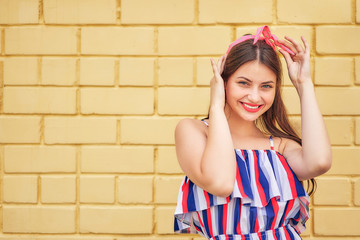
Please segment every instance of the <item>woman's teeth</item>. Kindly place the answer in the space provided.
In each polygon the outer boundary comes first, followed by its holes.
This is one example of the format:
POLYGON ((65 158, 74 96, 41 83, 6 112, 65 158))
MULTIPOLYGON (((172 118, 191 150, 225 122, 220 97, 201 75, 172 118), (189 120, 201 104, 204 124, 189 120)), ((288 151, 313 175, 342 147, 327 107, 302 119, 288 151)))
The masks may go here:
POLYGON ((251 106, 245 103, 243 103, 246 107, 252 109, 256 109, 260 107, 260 105, 256 106, 251 106))

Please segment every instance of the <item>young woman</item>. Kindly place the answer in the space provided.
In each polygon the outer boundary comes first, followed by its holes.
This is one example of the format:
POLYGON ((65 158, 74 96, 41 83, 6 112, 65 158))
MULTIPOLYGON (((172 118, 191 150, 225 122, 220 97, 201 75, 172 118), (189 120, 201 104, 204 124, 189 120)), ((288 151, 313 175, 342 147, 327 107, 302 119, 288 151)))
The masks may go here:
POLYGON ((284 37, 288 41, 276 39, 267 26, 259 28, 256 35, 245 35, 231 44, 226 54, 220 58, 217 64, 211 59, 214 76, 211 80, 211 98, 208 118, 202 120, 190 119, 181 120, 175 130, 176 151, 179 163, 186 175, 180 188, 175 217, 175 231, 185 233, 198 233, 209 239, 244 239, 248 240, 259 239, 301 239, 300 234, 305 228, 305 223, 309 216, 309 194, 303 189, 302 181, 310 179, 310 195, 314 189, 314 178, 328 171, 331 165, 331 148, 324 123, 316 101, 310 70, 310 48, 306 40, 302 37, 304 47, 292 38, 284 37), (290 125, 281 96, 281 64, 276 51, 277 47, 286 60, 289 76, 300 98, 302 127, 300 139, 290 125))

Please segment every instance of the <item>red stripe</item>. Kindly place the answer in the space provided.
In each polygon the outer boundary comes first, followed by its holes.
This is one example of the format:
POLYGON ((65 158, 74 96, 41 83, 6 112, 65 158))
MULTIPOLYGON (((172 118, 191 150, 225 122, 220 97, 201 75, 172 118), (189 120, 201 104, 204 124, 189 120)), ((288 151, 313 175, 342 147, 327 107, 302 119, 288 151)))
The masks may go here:
POLYGON ((200 216, 199 212, 197 210, 196 214, 197 213, 200 224, 203 228, 205 228, 200 216))
POLYGON ((259 225, 258 218, 258 214, 257 214, 254 228, 254 231, 257 232, 259 231, 259 225))
POLYGON ((259 240, 262 240, 261 232, 258 232, 258 235, 257 233, 259 240))
POLYGON ((260 199, 262 203, 263 206, 266 206, 267 204, 266 197, 263 189, 259 181, 259 172, 258 159, 256 154, 254 150, 253 152, 254 160, 255 176, 256 181, 257 189, 259 193, 260 199))
POLYGON ((223 207, 223 231, 226 236, 227 222, 227 218, 228 204, 224 204, 223 207))
MULTIPOLYGON (((238 224, 236 230, 238 235, 239 234, 241 233, 241 221, 240 223, 241 219, 241 209, 242 211, 241 206, 242 205, 240 202, 239 213, 239 219, 238 224)), ((241 202, 241 199, 240 200, 241 202)))
POLYGON ((244 191, 242 182, 240 174, 238 167, 237 165, 236 172, 236 179, 239 190, 242 197, 247 198, 249 197, 245 194, 245 192, 244 191))
POLYGON ((184 182, 183 186, 182 187, 182 193, 183 191, 182 200, 182 205, 183 211, 184 213, 188 212, 187 200, 188 196, 189 188, 189 182, 184 182))
POLYGON ((289 234, 287 229, 285 228, 283 228, 285 233, 286 238, 287 240, 291 240, 291 238, 289 234))
POLYGON ((297 193, 295 183, 294 177, 290 168, 288 164, 283 156, 277 153, 276 153, 280 160, 287 174, 290 185, 291 190, 293 198, 295 198, 297 197, 297 193))
POLYGON ((210 201, 208 193, 204 190, 203 189, 204 194, 207 204, 207 208, 210 208, 210 201))
MULTIPOLYGON (((293 199, 291 200, 289 200, 289 202, 287 206, 286 213, 285 211, 284 219, 288 219, 287 218, 287 216, 293 207, 294 203, 295 200, 293 199)), ((284 220, 283 225, 285 225, 285 220, 284 220)))
POLYGON ((277 202, 275 198, 273 198, 272 197, 271 202, 274 212, 274 217, 271 227, 271 229, 274 229, 275 228, 275 224, 277 220, 279 209, 278 203, 277 202))
POLYGON ((209 228, 210 236, 210 237, 214 237, 213 233, 212 224, 212 220, 210 208, 208 208, 207 210, 206 208, 207 214, 207 219, 209 228))

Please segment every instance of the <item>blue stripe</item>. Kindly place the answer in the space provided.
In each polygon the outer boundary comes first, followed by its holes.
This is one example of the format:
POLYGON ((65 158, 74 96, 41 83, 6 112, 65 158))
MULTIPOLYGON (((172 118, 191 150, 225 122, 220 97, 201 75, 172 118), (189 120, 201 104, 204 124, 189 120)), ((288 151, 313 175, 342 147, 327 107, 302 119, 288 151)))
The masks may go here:
POLYGON ((267 150, 266 151, 267 155, 271 166, 273 171, 274 172, 275 172, 273 162, 272 152, 267 150))
POLYGON ((280 236, 278 227, 275 231, 276 240, 277 239, 281 239, 280 236))
POLYGON ((259 173, 259 182, 264 191, 266 199, 266 202, 269 202, 270 196, 270 192, 269 194, 270 189, 269 184, 265 175, 260 165, 259 155, 259 151, 257 150, 255 150, 255 151, 257 158, 259 173))
POLYGON ((265 207, 267 219, 266 222, 265 230, 270 230, 275 217, 275 213, 272 202, 271 202, 265 207))
POLYGON ((284 220, 285 220, 285 216, 289 203, 290 202, 286 202, 286 204, 282 215, 281 219, 279 223, 279 226, 283 226, 284 220))
POLYGON ((291 231, 287 228, 289 227, 285 227, 285 231, 287 231, 289 235, 291 240, 295 240, 295 238, 291 231))
POLYGON ((210 234, 208 222, 207 218, 207 214, 206 210, 204 210, 202 211, 203 219, 204 227, 208 238, 210 238, 211 235, 210 234))
POLYGON ((233 232, 237 234, 240 234, 240 232, 237 232, 237 226, 239 222, 239 218, 240 210, 241 199, 239 198, 237 198, 235 199, 236 203, 235 201, 234 217, 234 227, 233 232))
POLYGON ((196 211, 196 207, 194 195, 193 189, 194 191, 194 183, 191 181, 189 181, 189 187, 187 201, 188 210, 189 212, 192 211, 196 211))
POLYGON ((176 218, 174 218, 174 231, 179 231, 180 230, 179 223, 178 225, 179 220, 176 218))
POLYGON ((250 227, 250 233, 254 233, 255 231, 255 225, 257 217, 257 207, 250 207, 250 213, 249 217, 250 227))
POLYGON ((223 205, 219 205, 217 210, 219 211, 217 211, 218 215, 218 235, 224 234, 223 233, 223 228, 222 224, 223 220, 223 205))
POLYGON ((298 221, 296 220, 294 220, 299 218, 301 213, 300 214, 300 210, 299 210, 294 217, 291 218, 292 223, 295 225, 297 225, 298 221))
POLYGON ((244 151, 245 160, 247 163, 246 165, 239 154, 236 154, 237 165, 242 183, 242 186, 246 195, 251 199, 254 199, 252 192, 250 181, 250 168, 247 167, 249 161, 248 160, 248 155, 246 151, 244 151))
POLYGON ((199 231, 202 233, 203 233, 201 226, 200 226, 194 222, 193 223, 194 225, 197 229, 199 231))

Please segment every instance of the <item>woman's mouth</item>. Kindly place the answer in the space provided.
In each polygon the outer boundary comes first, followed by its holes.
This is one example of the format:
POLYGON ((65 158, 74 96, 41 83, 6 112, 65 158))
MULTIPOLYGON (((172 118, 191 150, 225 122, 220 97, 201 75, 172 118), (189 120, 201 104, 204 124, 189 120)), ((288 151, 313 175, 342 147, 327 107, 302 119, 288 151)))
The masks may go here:
POLYGON ((243 106, 246 111, 251 112, 255 112, 259 111, 262 107, 264 105, 260 105, 252 104, 248 103, 240 102, 242 106, 243 106))

